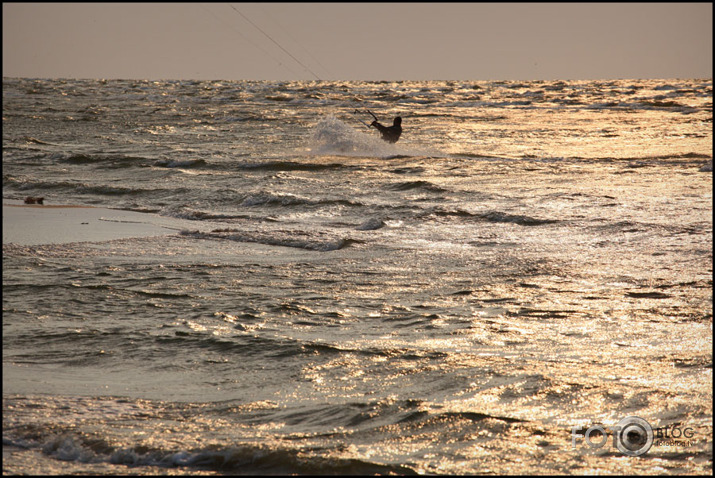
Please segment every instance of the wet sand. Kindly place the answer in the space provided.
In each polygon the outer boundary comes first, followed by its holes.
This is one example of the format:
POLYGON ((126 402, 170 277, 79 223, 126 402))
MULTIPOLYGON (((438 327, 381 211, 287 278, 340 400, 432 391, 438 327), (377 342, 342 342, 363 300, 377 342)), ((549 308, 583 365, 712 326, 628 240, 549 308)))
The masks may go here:
POLYGON ((134 237, 143 237, 165 235, 177 232, 178 221, 173 221, 150 214, 94 207, 73 205, 26 205, 19 201, 3 200, 3 244, 13 243, 20 245, 61 244, 66 243, 104 241, 134 237))

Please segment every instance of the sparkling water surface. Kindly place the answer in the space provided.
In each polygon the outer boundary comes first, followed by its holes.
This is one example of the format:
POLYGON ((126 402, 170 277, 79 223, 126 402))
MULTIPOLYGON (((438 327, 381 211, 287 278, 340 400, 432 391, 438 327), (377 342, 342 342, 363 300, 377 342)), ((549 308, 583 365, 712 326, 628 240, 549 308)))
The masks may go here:
POLYGON ((169 226, 161 235, 102 241, 27 244, 3 241, 3 469, 4 473, 183 474, 333 474, 710 473, 712 469, 712 81, 664 80, 449 82, 281 82, 3 79, 3 198, 17 205, 25 196, 43 196, 47 205, 85 205, 140 213, 146 225, 169 226), (572 431, 600 424, 610 429, 628 416, 642 417, 656 429, 692 429, 690 440, 656 441, 642 457, 626 456, 613 446, 590 448, 572 431), (371 120, 367 108, 388 125, 397 114, 404 119, 399 143, 387 144, 361 122, 371 120))

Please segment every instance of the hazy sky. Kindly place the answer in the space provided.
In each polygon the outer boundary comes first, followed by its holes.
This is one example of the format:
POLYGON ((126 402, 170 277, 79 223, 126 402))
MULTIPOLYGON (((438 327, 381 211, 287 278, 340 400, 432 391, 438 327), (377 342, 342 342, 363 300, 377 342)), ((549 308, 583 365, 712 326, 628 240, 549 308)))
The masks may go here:
POLYGON ((712 78, 712 3, 574 3, 496 3, 128 3, 124 4, 88 3, 3 3, 3 76, 57 78, 200 79, 242 79, 451 80, 666 78, 712 78))

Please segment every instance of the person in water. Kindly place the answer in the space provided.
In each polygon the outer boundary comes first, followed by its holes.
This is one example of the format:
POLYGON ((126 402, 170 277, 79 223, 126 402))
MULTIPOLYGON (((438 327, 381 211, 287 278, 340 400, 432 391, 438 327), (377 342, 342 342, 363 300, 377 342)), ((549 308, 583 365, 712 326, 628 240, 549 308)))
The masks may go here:
POLYGON ((381 124, 376 120, 371 123, 371 126, 373 126, 379 130, 382 136, 382 139, 390 143, 396 143, 401 135, 402 130, 401 125, 402 120, 399 116, 394 118, 393 125, 388 127, 381 124))

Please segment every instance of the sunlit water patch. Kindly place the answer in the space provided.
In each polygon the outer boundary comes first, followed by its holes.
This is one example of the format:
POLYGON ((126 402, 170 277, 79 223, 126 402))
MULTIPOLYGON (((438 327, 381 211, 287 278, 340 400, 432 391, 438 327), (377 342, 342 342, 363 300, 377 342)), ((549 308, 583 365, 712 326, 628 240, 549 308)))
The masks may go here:
MULTIPOLYGON (((104 80, 7 80, 3 81, 3 196, 14 208, 29 196, 44 196, 44 207, 70 204, 108 208, 140 220, 157 234, 108 240, 50 241, 53 231, 38 224, 33 241, 3 241, 3 472, 70 474, 352 474, 711 473, 712 453, 712 86, 711 80, 651 80, 491 82, 204 82, 104 80), (687 431, 687 440, 656 440, 642 457, 628 457, 613 446, 589 447, 581 436, 593 425, 611 430, 632 415, 646 419, 656 432, 687 431), (384 143, 359 112, 369 109, 385 123, 401 115, 404 131, 397 144, 384 143)), ((97 211, 106 220, 68 226, 76 236, 86 227, 127 225, 97 211)))

